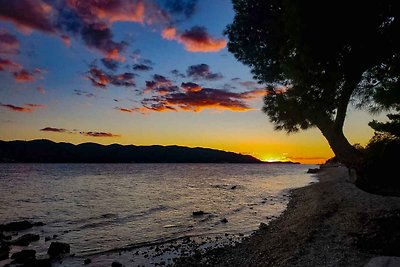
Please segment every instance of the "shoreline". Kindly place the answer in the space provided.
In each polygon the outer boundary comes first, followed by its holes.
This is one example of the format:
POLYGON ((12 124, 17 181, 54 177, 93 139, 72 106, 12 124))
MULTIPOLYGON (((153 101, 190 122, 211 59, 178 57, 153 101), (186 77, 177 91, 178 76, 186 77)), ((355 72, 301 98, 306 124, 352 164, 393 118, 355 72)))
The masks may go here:
POLYGON ((377 195, 371 194, 361 190, 351 183, 348 171, 346 167, 323 165, 317 173, 318 182, 304 187, 292 190, 290 200, 286 210, 275 220, 266 225, 260 225, 260 229, 240 243, 219 249, 211 250, 200 257, 188 257, 179 259, 175 266, 364 266, 370 262, 376 264, 370 266, 392 266, 387 264, 400 264, 399 258, 374 258, 381 256, 400 256, 398 249, 400 240, 400 235, 398 231, 400 224, 400 198, 377 195))
MULTIPOLYGON (((84 256, 70 254, 52 262, 52 266, 80 266, 88 261, 90 266, 110 266, 114 261, 129 266, 271 266, 400 266, 400 258, 374 258, 378 256, 400 256, 400 232, 400 198, 376 195, 362 191, 352 183, 347 168, 337 165, 322 165, 313 176, 314 182, 306 186, 290 190, 289 203, 281 215, 275 217, 266 224, 261 223, 259 228, 248 235, 238 234, 230 234, 211 236, 195 236, 140 246, 131 246, 84 256)), ((39 253, 40 260, 47 257, 39 253)))

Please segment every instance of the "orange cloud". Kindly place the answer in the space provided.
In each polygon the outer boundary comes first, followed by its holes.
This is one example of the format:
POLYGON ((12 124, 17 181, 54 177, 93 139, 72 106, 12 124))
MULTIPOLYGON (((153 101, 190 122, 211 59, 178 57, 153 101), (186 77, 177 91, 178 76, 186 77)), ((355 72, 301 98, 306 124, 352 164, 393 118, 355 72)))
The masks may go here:
POLYGON ((71 47, 71 39, 70 37, 66 35, 62 35, 61 37, 65 45, 69 48, 71 47))
POLYGON ((227 40, 223 38, 217 39, 210 36, 204 27, 195 26, 179 35, 175 27, 170 26, 165 28, 162 32, 162 37, 167 40, 175 40, 180 43, 182 43, 187 51, 192 52, 216 52, 221 50, 227 46, 227 40))
POLYGON ((171 27, 166 27, 162 32, 162 37, 167 40, 173 40, 175 39, 177 35, 177 31, 175 27, 169 26, 171 27))
POLYGON ((23 69, 21 70, 13 73, 13 75, 14 77, 17 82, 31 82, 35 81, 35 77, 33 73, 26 71, 28 70, 23 69))
POLYGON ((68 5, 76 10, 79 14, 83 16, 87 19, 93 20, 95 18, 102 20, 108 21, 110 23, 121 21, 143 23, 145 19, 145 5, 143 1, 132 1, 110 0, 98 0, 94 1, 88 0, 68 0, 68 5))
MULTIPOLYGON (((205 109, 224 110, 228 110, 236 112, 241 112, 254 109, 248 105, 246 101, 253 99, 261 95, 265 94, 265 91, 261 92, 261 90, 255 90, 239 93, 231 92, 223 89, 203 88, 194 83, 182 83, 181 87, 183 91, 176 90, 168 92, 164 94, 153 95, 153 97, 144 99, 141 103, 145 111, 149 112, 154 111, 154 112, 177 111, 179 110, 195 112, 199 112, 205 109)), ((139 111, 143 113, 143 109, 139 111)))
POLYGON ((126 59, 122 56, 121 56, 119 52, 121 52, 117 49, 113 49, 106 54, 106 58, 109 60, 113 60, 121 62, 124 62, 126 59))
POLYGON ((133 109, 131 109, 125 108, 115 107, 115 109, 121 112, 132 113, 136 110, 133 109))

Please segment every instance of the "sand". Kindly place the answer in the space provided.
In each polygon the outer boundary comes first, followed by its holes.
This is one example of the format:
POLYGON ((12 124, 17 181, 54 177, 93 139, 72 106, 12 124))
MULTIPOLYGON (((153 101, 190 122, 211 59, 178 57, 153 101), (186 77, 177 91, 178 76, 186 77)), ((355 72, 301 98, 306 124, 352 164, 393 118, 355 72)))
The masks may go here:
MULTIPOLYGON (((196 255, 196 257, 183 258, 178 261, 177 266, 340 266, 362 266, 380 261, 372 258, 380 256, 400 256, 400 198, 376 195, 365 192, 356 187, 350 180, 347 168, 340 166, 324 166, 317 174, 320 181, 309 186, 293 190, 287 210, 277 219, 271 222, 268 226, 262 224, 259 230, 239 244, 221 249, 215 249, 208 252, 204 255, 196 255)), ((370 266, 384 266, 384 263, 370 266)), ((393 263, 399 258, 392 258, 393 263)))

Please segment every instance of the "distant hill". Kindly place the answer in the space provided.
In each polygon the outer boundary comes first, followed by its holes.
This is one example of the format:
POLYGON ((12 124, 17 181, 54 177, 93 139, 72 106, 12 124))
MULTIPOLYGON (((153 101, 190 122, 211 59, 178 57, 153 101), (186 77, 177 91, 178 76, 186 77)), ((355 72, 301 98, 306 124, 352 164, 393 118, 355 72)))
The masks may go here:
POLYGON ((58 143, 48 140, 34 140, 30 141, 0 141, 0 162, 43 163, 261 163, 261 161, 252 156, 212 149, 204 148, 193 148, 178 146, 161 146, 157 145, 149 146, 121 145, 117 144, 107 145, 102 145, 94 143, 86 143, 75 145, 68 143, 58 143))

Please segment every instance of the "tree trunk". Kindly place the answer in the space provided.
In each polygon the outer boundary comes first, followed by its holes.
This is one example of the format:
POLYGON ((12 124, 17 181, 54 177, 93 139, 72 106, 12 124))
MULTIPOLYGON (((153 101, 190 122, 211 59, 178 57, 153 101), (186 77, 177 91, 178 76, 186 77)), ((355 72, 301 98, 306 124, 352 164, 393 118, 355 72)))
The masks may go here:
POLYGON ((343 130, 335 127, 318 127, 324 136, 327 140, 331 148, 338 160, 344 164, 349 168, 355 170, 358 178, 363 176, 363 170, 365 166, 365 159, 363 153, 351 145, 343 133, 343 130))

